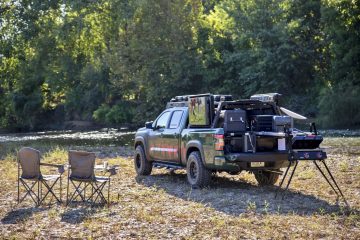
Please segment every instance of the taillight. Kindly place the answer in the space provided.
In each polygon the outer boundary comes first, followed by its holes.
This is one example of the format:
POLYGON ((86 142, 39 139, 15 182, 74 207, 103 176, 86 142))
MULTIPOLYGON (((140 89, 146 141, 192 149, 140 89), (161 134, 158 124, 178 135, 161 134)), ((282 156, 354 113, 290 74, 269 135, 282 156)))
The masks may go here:
POLYGON ((222 151, 224 148, 224 135, 222 134, 216 134, 214 135, 215 141, 215 150, 220 151, 222 151))

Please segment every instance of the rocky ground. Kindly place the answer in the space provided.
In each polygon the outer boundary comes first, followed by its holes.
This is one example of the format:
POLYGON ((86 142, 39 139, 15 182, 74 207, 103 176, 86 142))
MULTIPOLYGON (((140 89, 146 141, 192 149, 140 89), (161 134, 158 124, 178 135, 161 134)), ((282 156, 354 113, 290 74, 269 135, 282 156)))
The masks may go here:
MULTIPOLYGON (((68 208, 62 204, 46 204, 37 208, 28 200, 17 206, 16 202, 17 190, 16 186, 17 170, 14 156, 8 155, 0 163, 1 176, 0 181, 0 238, 5 239, 91 238, 144 239, 201 239, 205 238, 216 239, 318 239, 360 239, 360 138, 330 138, 325 141, 324 146, 328 146, 329 157, 327 163, 332 170, 348 201, 350 208, 345 207, 318 172, 313 164, 302 162, 284 199, 274 197, 276 187, 259 187, 252 174, 245 172, 235 176, 224 173, 215 175, 211 187, 203 189, 191 189, 187 183, 185 173, 182 169, 173 174, 163 169, 155 169, 151 175, 146 177, 136 177, 132 161, 131 150, 125 148, 102 151, 98 149, 98 163, 107 162, 120 165, 120 172, 113 178, 111 190, 111 204, 109 208, 80 203, 71 204, 68 208)), ((67 154, 65 150, 57 148, 44 153, 44 161, 48 162, 67 163, 67 154)))

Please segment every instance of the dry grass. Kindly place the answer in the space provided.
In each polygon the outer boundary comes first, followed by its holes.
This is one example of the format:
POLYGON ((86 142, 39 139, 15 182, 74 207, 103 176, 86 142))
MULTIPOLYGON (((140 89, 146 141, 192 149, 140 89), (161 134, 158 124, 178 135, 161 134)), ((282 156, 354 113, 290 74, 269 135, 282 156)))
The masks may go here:
MULTIPOLYGON (((345 210, 343 206, 336 204, 336 195, 321 177, 312 164, 303 162, 299 164, 299 169, 285 199, 274 199, 275 187, 258 187, 252 174, 244 172, 237 176, 233 176, 223 173, 216 176, 211 187, 199 190, 191 189, 186 182, 185 171, 178 171, 173 175, 166 171, 155 169, 151 176, 136 178, 131 157, 105 158, 112 164, 119 164, 122 168, 112 181, 111 199, 112 203, 109 209, 105 207, 94 207, 84 204, 75 204, 69 207, 55 204, 35 208, 30 201, 16 205, 16 181, 17 171, 14 155, 8 155, 1 163, 0 194, 1 198, 0 219, 0 238, 6 239, 77 238, 95 238, 180 239, 245 239, 253 238, 276 239, 280 238, 303 239, 325 238, 332 239, 360 239, 360 192, 359 155, 347 152, 339 154, 333 151, 327 161, 351 206, 351 210, 345 210)), ((44 162, 67 163, 67 152, 56 147, 44 155, 44 162)), ((353 144, 352 147, 359 148, 360 144, 353 144)), ((99 163, 105 159, 98 159, 99 163)))

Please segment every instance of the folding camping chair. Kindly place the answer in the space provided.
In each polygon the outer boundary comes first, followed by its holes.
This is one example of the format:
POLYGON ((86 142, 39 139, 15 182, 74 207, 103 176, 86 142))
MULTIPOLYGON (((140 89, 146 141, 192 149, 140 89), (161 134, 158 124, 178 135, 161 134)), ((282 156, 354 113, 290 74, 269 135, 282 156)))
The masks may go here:
POLYGON ((110 176, 96 176, 94 172, 95 168, 95 161, 96 158, 95 153, 90 152, 78 151, 69 151, 69 168, 68 175, 67 198, 67 205, 71 202, 79 198, 84 202, 89 201, 95 203, 99 200, 98 202, 103 203, 107 203, 109 206, 110 190, 110 177, 116 173, 114 168, 102 168, 96 167, 98 170, 102 170, 110 173, 110 176), (104 188, 107 182, 108 184, 107 200, 103 193, 104 188), (70 182, 74 188, 73 194, 69 195, 69 192, 70 182), (86 196, 86 190, 90 187, 91 191, 90 195, 86 196))
POLYGON ((37 206, 41 205, 46 198, 49 194, 56 199, 59 204, 62 200, 62 185, 61 176, 64 171, 64 166, 62 165, 46 163, 41 163, 41 156, 39 151, 35 149, 27 147, 24 147, 19 150, 18 155, 18 203, 20 203, 29 195, 37 206), (55 175, 42 175, 40 170, 40 166, 56 167, 59 174, 55 175), (59 180, 60 184, 60 198, 57 197, 54 191, 54 187, 59 180), (25 189, 25 195, 20 198, 20 182, 25 189), (46 191, 43 196, 42 186, 45 186, 46 191))

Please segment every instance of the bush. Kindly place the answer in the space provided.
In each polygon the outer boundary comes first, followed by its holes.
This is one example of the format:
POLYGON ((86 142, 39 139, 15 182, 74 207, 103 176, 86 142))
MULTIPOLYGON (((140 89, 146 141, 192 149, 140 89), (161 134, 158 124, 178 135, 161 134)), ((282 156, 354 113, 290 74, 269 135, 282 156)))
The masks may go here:
POLYGON ((107 105, 104 104, 99 107, 95 112, 94 110, 93 116, 96 121, 100 123, 111 124, 125 124, 131 123, 133 122, 134 110, 133 104, 129 102, 121 102, 111 107, 107 105))

